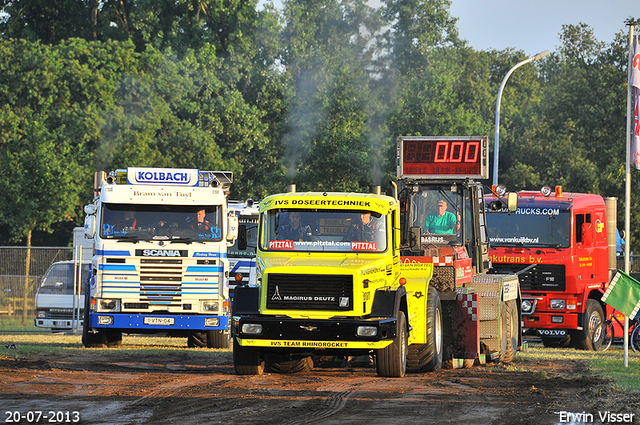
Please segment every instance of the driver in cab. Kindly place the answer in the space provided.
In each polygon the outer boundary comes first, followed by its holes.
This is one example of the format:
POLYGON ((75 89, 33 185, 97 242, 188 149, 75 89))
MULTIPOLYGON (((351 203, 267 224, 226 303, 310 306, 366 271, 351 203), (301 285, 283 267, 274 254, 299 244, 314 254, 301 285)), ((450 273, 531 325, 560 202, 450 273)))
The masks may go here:
POLYGON ((447 210, 448 203, 442 199, 437 202, 437 211, 428 215, 424 225, 424 230, 429 234, 453 234, 454 230, 458 230, 460 226, 456 216, 451 212, 447 210))

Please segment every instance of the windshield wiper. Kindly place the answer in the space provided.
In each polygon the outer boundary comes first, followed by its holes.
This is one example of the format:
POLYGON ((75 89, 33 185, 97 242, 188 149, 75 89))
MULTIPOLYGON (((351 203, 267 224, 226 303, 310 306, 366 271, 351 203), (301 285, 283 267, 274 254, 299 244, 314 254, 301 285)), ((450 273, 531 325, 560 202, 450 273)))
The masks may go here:
POLYGON ((118 242, 132 242, 136 243, 140 241, 142 239, 138 236, 120 236, 116 238, 118 242))
POLYGON ((525 246, 524 243, 520 242, 490 242, 490 244, 494 246, 511 247, 521 247, 529 250, 530 248, 529 246, 525 246))
POLYGON ((179 238, 174 238, 169 241, 171 243, 181 243, 190 244, 194 242, 198 242, 200 241, 196 241, 192 238, 187 238, 177 237, 179 238))

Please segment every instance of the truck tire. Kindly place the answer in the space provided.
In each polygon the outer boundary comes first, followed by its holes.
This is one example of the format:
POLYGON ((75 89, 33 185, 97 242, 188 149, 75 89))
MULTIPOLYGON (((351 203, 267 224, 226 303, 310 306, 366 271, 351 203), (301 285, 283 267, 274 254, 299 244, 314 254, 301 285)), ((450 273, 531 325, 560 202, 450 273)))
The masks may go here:
POLYGON ((501 302, 501 322, 500 361, 507 363, 511 362, 514 360, 517 350, 520 326, 517 304, 516 300, 511 300, 506 302, 501 302))
POLYGON ((282 355, 270 353, 271 354, 265 354, 265 364, 267 371, 278 373, 295 373, 309 371, 313 369, 313 361, 310 355, 299 358, 292 358, 288 355, 282 355))
POLYGON ((574 331, 572 332, 571 339, 573 341, 575 349, 592 350, 598 350, 604 338, 603 328, 604 314, 601 306, 599 302, 593 299, 588 299, 586 303, 585 311, 581 325, 583 329, 574 331))
POLYGON ((217 330, 209 330, 211 331, 199 332, 195 332, 189 335, 187 343, 189 348, 217 348, 226 349, 231 348, 231 339, 229 331, 217 330))
POLYGON ((392 344, 382 349, 376 350, 376 366, 378 375, 382 377, 402 377, 406 374, 407 360, 407 342, 408 338, 407 334, 406 317, 404 311, 399 311, 397 318, 397 332, 392 344))
POLYGON ((565 336, 567 337, 559 338, 541 337, 542 343, 545 348, 566 348, 571 346, 571 336, 565 336))
POLYGON ((206 333, 204 332, 194 332, 188 336, 187 344, 189 348, 206 348, 207 346, 207 342, 206 333))
POLYGON ((219 330, 214 330, 210 331, 207 331, 207 347, 212 348, 226 349, 231 348, 231 336, 229 331, 219 330))
POLYGON ((443 340, 442 317, 441 301, 437 290, 430 286, 428 290, 426 320, 427 342, 424 344, 412 344, 408 347, 407 364, 407 368, 412 372, 430 372, 440 369, 442 365, 443 355, 443 340))
POLYGON ((122 331, 110 329, 106 330, 106 343, 107 347, 112 348, 117 348, 121 347, 122 343, 122 331))
POLYGON ((262 360, 260 350, 255 348, 242 347, 237 341, 235 337, 233 339, 233 352, 234 370, 237 375, 262 375, 264 372, 264 361, 262 360))

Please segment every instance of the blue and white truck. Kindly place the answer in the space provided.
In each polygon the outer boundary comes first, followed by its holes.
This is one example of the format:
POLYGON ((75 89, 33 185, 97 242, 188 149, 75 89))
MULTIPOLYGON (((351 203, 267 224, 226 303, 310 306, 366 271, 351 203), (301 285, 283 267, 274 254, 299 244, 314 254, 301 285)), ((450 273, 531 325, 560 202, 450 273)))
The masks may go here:
POLYGON ((203 336, 207 347, 228 348, 229 308, 227 247, 233 245, 237 237, 238 223, 236 214, 228 209, 226 197, 234 176, 229 171, 202 171, 194 169, 150 168, 130 168, 102 174, 99 195, 94 203, 85 206, 85 236, 94 240, 94 254, 85 298, 83 344, 87 347, 120 346, 123 334, 160 333, 172 336, 188 336, 188 346, 198 346, 203 336))
POLYGON ((256 254, 259 213, 258 202, 248 199, 245 201, 235 201, 231 200, 228 202, 229 208, 237 213, 239 224, 238 238, 233 246, 229 248, 228 255, 230 266, 229 291, 233 299, 233 293, 237 284, 247 285, 252 286, 256 285, 256 254))

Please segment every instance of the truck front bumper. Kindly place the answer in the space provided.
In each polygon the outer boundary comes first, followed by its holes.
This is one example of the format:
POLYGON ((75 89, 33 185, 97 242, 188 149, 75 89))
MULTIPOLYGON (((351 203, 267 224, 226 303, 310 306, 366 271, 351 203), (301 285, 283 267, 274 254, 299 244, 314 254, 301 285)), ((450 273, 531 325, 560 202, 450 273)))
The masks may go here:
POLYGON ((522 317, 524 328, 541 329, 578 329, 578 313, 567 313, 563 311, 559 312, 551 312, 537 311, 534 313, 529 315, 523 314, 522 317))
POLYGON ((296 319, 281 317, 241 316, 234 316, 232 320, 232 332, 239 345, 248 347, 318 349, 380 349, 392 344, 397 332, 397 322, 396 318, 346 319, 296 319))
POLYGON ((99 329, 104 328, 121 330, 134 333, 138 330, 145 331, 153 330, 160 331, 192 331, 225 330, 229 330, 229 316, 203 315, 139 314, 123 313, 97 313, 91 312, 89 316, 89 327, 99 329))

